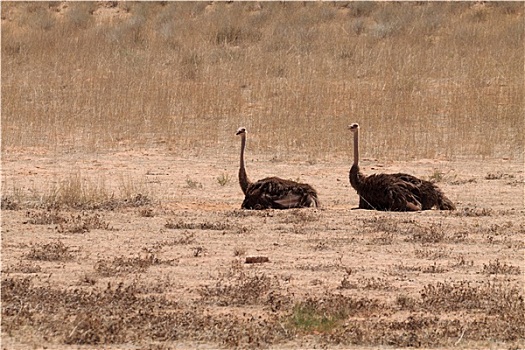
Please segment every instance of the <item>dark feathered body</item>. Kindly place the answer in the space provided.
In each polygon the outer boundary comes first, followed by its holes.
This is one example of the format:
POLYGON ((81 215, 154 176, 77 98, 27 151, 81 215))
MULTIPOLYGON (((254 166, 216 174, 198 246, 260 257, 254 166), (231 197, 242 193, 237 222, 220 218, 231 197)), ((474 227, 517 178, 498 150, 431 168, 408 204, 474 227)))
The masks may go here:
POLYGON ((244 153, 246 142, 246 129, 242 127, 237 130, 236 135, 241 135, 241 145, 239 175, 239 183, 242 190, 246 196, 240 208, 247 209, 286 209, 295 208, 318 207, 319 203, 317 193, 314 188, 309 185, 289 180, 285 180, 277 177, 268 177, 253 183, 249 179, 246 173, 244 161, 244 153))
POLYGON ((294 208, 317 207, 319 204, 317 193, 314 188, 307 184, 300 183, 275 177, 268 177, 254 183, 250 183, 245 194, 245 198, 241 207, 244 209, 287 209, 294 208))
POLYGON ((442 210, 456 210, 455 206, 434 183, 426 180, 422 180, 412 175, 401 173, 391 174, 390 175, 412 185, 408 187, 412 194, 421 204, 421 210, 428 210, 435 208, 442 210))
POLYGON ((352 186, 357 192, 360 198, 359 203, 359 209, 370 209, 390 211, 405 211, 428 210, 434 207, 443 210, 454 210, 455 206, 442 192, 436 185, 429 181, 423 180, 411 175, 402 173, 390 174, 374 174, 369 176, 365 176, 359 171, 359 167, 354 165, 350 171, 350 181, 352 186))
POLYGON ((359 196, 359 208, 390 211, 412 211, 427 210, 436 207, 441 210, 454 210, 455 206, 443 193, 436 185, 429 181, 423 180, 411 175, 402 173, 388 174, 375 174, 368 176, 363 175, 360 171, 358 163, 359 163, 359 125, 356 122, 348 127, 354 134, 354 163, 350 170, 349 177, 351 185, 357 192, 359 196))

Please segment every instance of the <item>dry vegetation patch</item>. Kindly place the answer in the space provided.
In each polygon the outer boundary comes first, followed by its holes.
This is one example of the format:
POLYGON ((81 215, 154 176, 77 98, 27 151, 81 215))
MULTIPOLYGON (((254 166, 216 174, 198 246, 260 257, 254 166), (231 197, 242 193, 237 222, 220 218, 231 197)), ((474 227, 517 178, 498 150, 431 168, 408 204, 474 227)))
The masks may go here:
POLYGON ((64 233, 85 233, 90 231, 96 229, 111 231, 117 231, 110 224, 103 220, 100 214, 96 213, 90 213, 82 212, 79 214, 72 214, 63 222, 59 223, 58 228, 58 232, 64 233))
POLYGON ((106 289, 85 290, 81 289, 67 290, 58 290, 51 287, 35 287, 30 279, 13 279, 9 278, 2 281, 2 293, 3 307, 2 327, 7 334, 14 331, 21 325, 28 327, 38 327, 43 336, 55 338, 66 344, 86 345, 119 344, 130 342, 139 343, 146 341, 164 342, 185 339, 216 342, 225 346, 238 346, 242 344, 253 346, 259 346, 287 337, 274 319, 258 319, 249 314, 240 319, 232 316, 208 314, 204 309, 178 303, 160 295, 146 297, 136 285, 119 284, 115 286, 108 284, 106 289))
POLYGON ((445 240, 446 234, 444 227, 441 223, 432 223, 428 226, 414 225, 409 229, 409 234, 406 240, 410 242, 415 242, 424 244, 437 243, 443 242, 445 240))
POLYGON ((1 200, 1 210, 16 210, 20 209, 20 204, 14 199, 7 196, 2 195, 1 200))
POLYGON ((259 303, 266 295, 269 291, 273 280, 264 274, 251 274, 247 275, 243 273, 228 281, 218 280, 215 285, 202 287, 199 292, 204 302, 209 303, 215 303, 220 306, 234 306, 249 305, 259 303))
POLYGON ((60 209, 91 210, 114 210, 120 208, 141 207, 152 204, 148 189, 144 184, 137 184, 134 180, 121 178, 118 190, 110 189, 104 177, 94 178, 82 174, 78 171, 67 176, 48 182, 43 187, 22 188, 17 182, 13 182, 13 187, 9 195, 2 194, 2 209, 8 210, 31 209, 41 209, 49 212, 48 219, 52 218, 53 212, 57 213, 60 209))
POLYGON ((192 244, 196 242, 195 233, 190 231, 186 230, 179 236, 178 237, 165 240, 158 242, 153 245, 152 249, 156 251, 162 249, 163 247, 167 247, 179 245, 187 245, 192 244))
POLYGON ((54 225, 59 233, 86 233, 93 229, 98 229, 111 231, 115 230, 110 224, 103 220, 101 214, 88 212, 83 211, 79 213, 69 213, 69 215, 63 213, 56 209, 49 209, 45 210, 32 210, 27 212, 26 215, 28 217, 27 221, 22 222, 25 224, 42 225, 54 225))
POLYGON ((231 229, 233 227, 229 223, 221 222, 200 222, 202 223, 187 222, 181 219, 176 221, 173 219, 168 219, 164 226, 169 229, 178 229, 193 230, 197 229, 202 230, 214 230, 223 231, 231 229))
POLYGON ((488 281, 479 283, 475 283, 468 281, 457 281, 455 282, 441 282, 425 286, 421 292, 421 302, 424 307, 433 310, 465 310, 478 309, 485 310, 490 314, 495 314, 509 316, 516 320, 524 318, 523 314, 517 310, 523 309, 524 303, 523 295, 518 287, 510 285, 502 281, 488 281))
POLYGON ((174 259, 166 260, 162 260, 152 253, 146 253, 148 254, 143 254, 136 257, 132 257, 126 258, 121 256, 110 259, 101 259, 96 262, 94 269, 98 274, 104 277, 107 277, 123 275, 134 273, 143 273, 150 267, 156 265, 168 265, 173 266, 178 262, 174 259))
POLYGON ((23 222, 24 224, 45 225, 58 224, 63 223, 68 220, 61 215, 58 210, 48 209, 49 210, 32 211, 28 211, 26 214, 28 220, 23 222))
POLYGON ((494 274, 503 274, 520 275, 521 271, 520 267, 512 265, 513 264, 507 264, 506 262, 502 263, 497 258, 495 261, 491 261, 487 264, 483 264, 483 273, 491 275, 494 274))
POLYGON ((12 273, 18 273, 29 274, 38 273, 42 271, 42 267, 34 262, 35 261, 19 261, 17 264, 5 267, 2 268, 2 272, 7 274, 12 273))
POLYGON ((71 251, 71 247, 67 246, 61 241, 52 242, 43 244, 37 243, 38 244, 33 244, 29 252, 25 256, 26 258, 31 260, 50 261, 67 261, 72 259, 73 255, 71 251))

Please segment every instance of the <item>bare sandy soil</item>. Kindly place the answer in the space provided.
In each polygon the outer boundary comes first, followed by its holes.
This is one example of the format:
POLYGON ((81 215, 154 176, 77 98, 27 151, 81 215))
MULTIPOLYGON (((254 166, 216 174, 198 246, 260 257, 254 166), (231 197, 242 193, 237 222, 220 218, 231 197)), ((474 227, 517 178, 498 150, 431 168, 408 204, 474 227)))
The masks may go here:
POLYGON ((420 161, 384 164, 364 159, 362 169, 366 173, 403 171, 422 177, 434 176, 445 193, 459 207, 455 212, 435 211, 401 213, 354 210, 359 200, 348 182, 349 161, 338 160, 315 163, 247 159, 247 171, 252 180, 273 175, 309 183, 318 190, 323 208, 280 211, 240 211, 243 196, 237 181, 236 153, 229 155, 227 160, 210 156, 178 157, 160 149, 143 152, 127 151, 104 154, 76 154, 57 156, 35 150, 4 150, 2 165, 3 198, 17 199, 13 192, 43 194, 75 171, 114 192, 127 183, 140 184, 148 192, 134 204, 86 209, 37 206, 25 203, 2 210, 2 349, 42 348, 192 348, 241 347, 297 348, 318 347, 358 348, 376 346, 387 348, 417 347, 422 348, 525 348, 522 317, 523 292, 525 222, 523 165, 511 160, 420 161), (126 287, 131 298, 123 304, 103 301, 109 293, 117 299, 126 287), (245 264, 248 256, 268 257, 268 263, 245 264), (82 302, 99 294, 92 307, 82 302), (148 326, 147 312, 165 319, 152 318, 148 326), (518 289, 518 296, 503 293, 518 289))

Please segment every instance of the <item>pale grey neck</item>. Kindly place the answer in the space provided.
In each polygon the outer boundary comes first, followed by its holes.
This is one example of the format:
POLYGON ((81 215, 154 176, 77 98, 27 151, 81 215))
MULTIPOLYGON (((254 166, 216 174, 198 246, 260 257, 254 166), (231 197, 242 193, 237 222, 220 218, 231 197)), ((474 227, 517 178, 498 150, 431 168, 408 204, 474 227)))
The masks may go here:
POLYGON ((242 134, 241 137, 241 145, 240 162, 240 168, 243 169, 244 169, 244 153, 246 142, 246 138, 245 134, 242 134))
POLYGON ((358 146, 359 138, 358 132, 359 134, 359 130, 358 129, 354 131, 354 162, 353 164, 357 166, 359 161, 359 150, 358 146))

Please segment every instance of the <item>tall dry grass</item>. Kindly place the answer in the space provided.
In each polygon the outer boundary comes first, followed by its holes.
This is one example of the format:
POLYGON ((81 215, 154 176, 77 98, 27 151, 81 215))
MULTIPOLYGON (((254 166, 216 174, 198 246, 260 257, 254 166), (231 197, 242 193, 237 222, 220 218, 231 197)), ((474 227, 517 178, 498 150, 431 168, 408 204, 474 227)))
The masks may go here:
POLYGON ((164 145, 179 153, 237 154, 238 140, 232 135, 238 126, 246 125, 250 133, 250 152, 293 158, 295 154, 318 158, 348 154, 351 150, 350 135, 345 128, 350 122, 362 124, 362 151, 364 156, 392 160, 440 157, 506 157, 523 160, 524 130, 524 3, 387 2, 313 3, 240 2, 236 3, 176 2, 110 2, 101 4, 92 2, 2 2, 2 147, 45 147, 60 152, 67 150, 96 152, 127 147, 153 147, 164 145))

